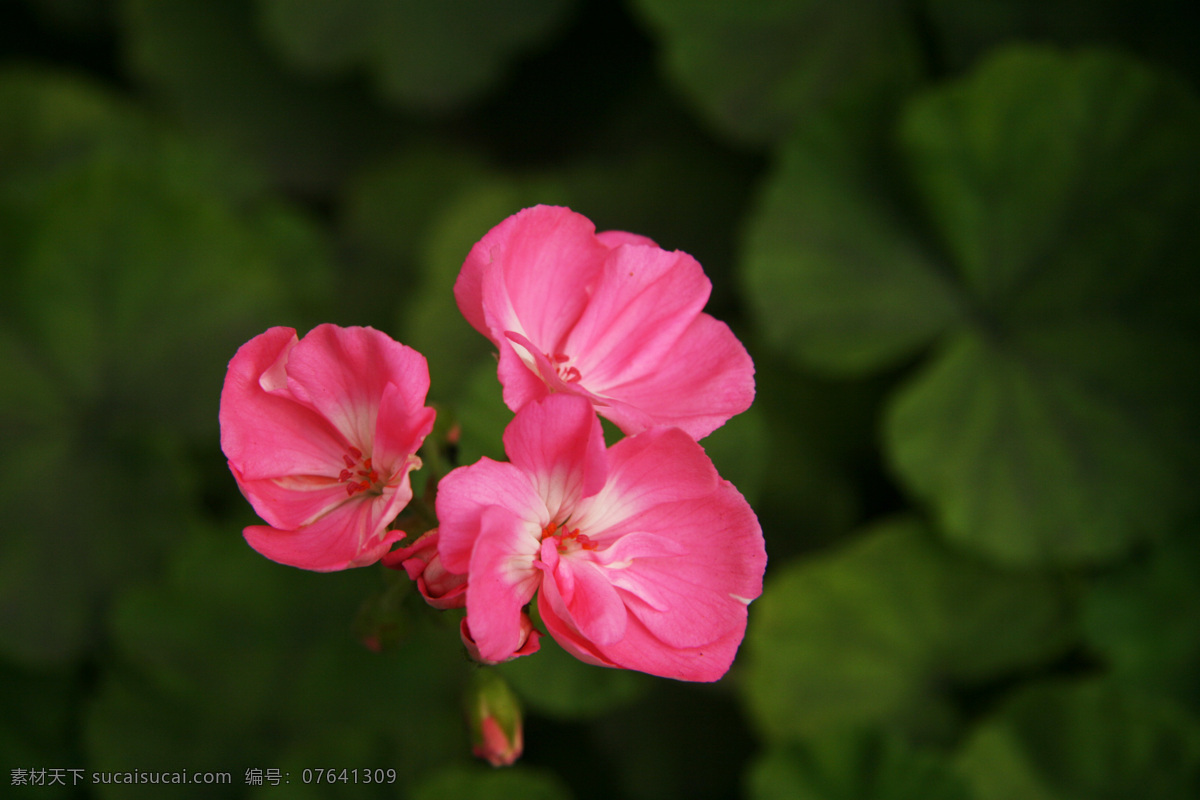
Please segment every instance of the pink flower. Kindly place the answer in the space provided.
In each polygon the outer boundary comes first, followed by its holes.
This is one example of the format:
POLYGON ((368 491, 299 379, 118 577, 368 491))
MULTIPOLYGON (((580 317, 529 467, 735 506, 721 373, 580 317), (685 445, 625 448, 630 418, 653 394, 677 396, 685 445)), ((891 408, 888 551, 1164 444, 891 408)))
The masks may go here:
POLYGON ((293 328, 275 327, 244 344, 230 362, 220 402, 221 445, 242 493, 268 525, 248 526, 243 533, 248 543, 262 555, 284 564, 321 572, 375 563, 404 533, 387 528, 412 497, 409 474, 422 463, 414 454, 432 428, 435 412, 423 406, 430 381, 426 361, 419 353, 370 328, 344 328, 325 323, 298 341, 293 328))
POLYGON ((437 549, 438 529, 434 528, 421 536, 410 546, 393 551, 385 555, 382 560, 385 566, 394 569, 403 569, 417 585, 420 592, 429 605, 442 610, 465 607, 466 576, 448 572, 442 564, 437 549))
POLYGON ((687 253, 663 251, 647 238, 623 232, 597 233, 588 218, 561 207, 536 206, 522 211, 497 225, 471 249, 455 285, 456 300, 467 321, 500 348, 499 374, 506 404, 514 411, 553 392, 587 397, 600 413, 631 435, 656 425, 675 425, 698 440, 750 406, 754 396, 753 362, 727 325, 702 312, 712 287, 699 264, 687 253))
POLYGON ((599 421, 586 399, 569 395, 554 395, 523 407, 506 430, 504 440, 511 464, 486 459, 451 472, 440 482, 436 505, 440 524, 439 553, 447 570, 469 575, 466 607, 469 633, 484 661, 499 662, 513 655, 523 644, 522 609, 536 594, 542 622, 562 647, 586 662, 685 680, 713 681, 725 674, 744 635, 748 602, 760 595, 766 556, 760 526, 751 508, 733 485, 721 479, 701 447, 678 428, 654 428, 605 448, 599 421))

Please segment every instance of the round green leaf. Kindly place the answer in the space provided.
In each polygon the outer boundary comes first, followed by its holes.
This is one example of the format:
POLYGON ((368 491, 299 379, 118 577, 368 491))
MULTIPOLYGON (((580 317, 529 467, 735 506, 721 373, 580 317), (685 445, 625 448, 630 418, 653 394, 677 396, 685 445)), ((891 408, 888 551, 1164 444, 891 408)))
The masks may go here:
POLYGON ((849 729, 885 721, 926 728, 942 726, 952 711, 937 688, 939 680, 978 684, 1056 656, 1064 650, 1070 631, 1065 604, 1051 581, 1038 577, 1006 574, 938 548, 918 524, 898 519, 863 534, 847 547, 819 558, 790 564, 772 575, 752 612, 745 661, 745 697, 761 728, 772 738, 796 738, 849 729))
POLYGON ((1012 564, 1080 564, 1116 558, 1140 541, 1171 529, 1197 505, 1187 474, 1196 454, 1181 444, 1197 434, 1194 408, 1200 400, 1200 382, 1187 364, 1200 344, 1200 284, 1191 265, 1200 246, 1200 156, 1193 144, 1200 135, 1200 106, 1179 85, 1121 57, 1091 52, 1068 57, 1048 50, 1019 48, 1001 53, 968 79, 930 93, 909 106, 900 131, 911 174, 944 247, 955 259, 967 301, 966 330, 947 340, 931 363, 896 396, 888 414, 886 440, 892 463, 913 494, 931 504, 948 538, 1012 564))
POLYGON ((913 231, 890 180, 889 167, 876 143, 847 129, 848 121, 828 115, 811 120, 788 142, 753 215, 743 253, 744 286, 762 330, 772 343, 800 363, 837 373, 856 374, 871 371, 912 354, 956 319, 955 287, 943 274, 945 269, 913 231))
POLYGON ((887 443, 896 469, 916 495, 935 506, 945 537, 1004 562, 1016 564, 1083 563, 1115 558, 1125 553, 1132 543, 1162 532, 1186 495, 1180 480, 1153 442, 1141 434, 1140 419, 1109 398, 1089 392, 1090 386, 1055 365, 1040 367, 968 333, 951 340, 932 364, 895 398, 887 418, 887 443))

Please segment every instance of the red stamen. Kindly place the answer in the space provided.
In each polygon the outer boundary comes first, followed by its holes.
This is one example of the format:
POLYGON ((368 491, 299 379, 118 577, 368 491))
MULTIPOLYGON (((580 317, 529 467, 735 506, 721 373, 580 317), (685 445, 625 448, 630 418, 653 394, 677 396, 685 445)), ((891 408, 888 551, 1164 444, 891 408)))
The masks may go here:
POLYGON ((360 492, 379 491, 381 479, 379 472, 373 466, 371 458, 362 459, 362 451, 355 447, 349 446, 347 454, 343 455, 343 461, 348 466, 339 473, 338 481, 346 484, 347 494, 351 497, 360 492))

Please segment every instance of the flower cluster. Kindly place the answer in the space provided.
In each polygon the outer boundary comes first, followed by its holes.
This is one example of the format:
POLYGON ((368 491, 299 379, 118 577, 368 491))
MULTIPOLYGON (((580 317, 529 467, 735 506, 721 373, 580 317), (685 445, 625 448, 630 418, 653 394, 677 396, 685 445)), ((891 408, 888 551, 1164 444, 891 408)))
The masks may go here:
POLYGON ((430 381, 423 357, 375 330, 321 325, 299 342, 291 329, 273 328, 242 347, 231 363, 221 402, 222 444, 239 487, 268 525, 247 527, 245 538, 259 552, 282 563, 322 571, 380 561, 407 572, 431 606, 466 609, 461 635, 472 657, 490 664, 537 651, 540 637, 532 614, 562 647, 585 662, 691 681, 715 681, 727 672, 745 632, 747 605, 761 593, 766 554, 758 519, 735 486, 722 479, 697 441, 751 405, 754 393, 753 363, 729 327, 702 312, 712 287, 697 262, 685 253, 664 251, 647 238, 620 232, 596 233, 590 220, 565 208, 537 206, 499 223, 470 250, 454 289, 464 318, 498 347, 503 398, 515 415, 503 435, 508 462, 481 461, 449 471, 436 486, 437 526, 406 547, 388 551, 406 535, 391 525, 412 496, 408 473, 422 464, 416 454, 432 427, 434 412, 423 405, 430 381), (626 437, 606 448, 599 415, 613 422, 626 437))

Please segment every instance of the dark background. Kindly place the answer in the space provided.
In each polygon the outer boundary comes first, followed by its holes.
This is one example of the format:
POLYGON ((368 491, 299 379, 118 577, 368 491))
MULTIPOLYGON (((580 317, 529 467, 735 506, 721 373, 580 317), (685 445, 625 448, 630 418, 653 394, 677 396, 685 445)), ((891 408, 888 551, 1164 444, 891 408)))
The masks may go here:
POLYGON ((1200 182, 1197 24, 1186 3, 1061 0, 849 2, 677 0, 353 0, 3 0, 0 12, 0 759, 5 785, 38 770, 86 770, 79 786, 6 786, 11 797, 246 796, 847 799, 1190 798, 1200 795, 1200 562, 1196 480, 1200 182), (461 707, 469 673, 452 614, 428 610, 404 577, 376 566, 325 576, 277 566, 248 549, 239 530, 254 521, 219 453, 216 409, 226 363, 241 343, 273 325, 372 324, 427 355, 441 419, 462 424, 461 463, 498 449, 506 420, 488 344, 459 316, 449 289, 470 246, 503 218, 533 203, 567 204, 606 229, 631 230, 698 257, 715 286, 707 311, 732 325, 757 362, 757 403, 702 443, 760 514, 771 562, 734 670, 716 685, 692 685, 582 665, 553 645, 500 668, 526 706, 524 759, 501 771, 472 759, 461 707), (91 784, 93 771, 228 771, 230 786, 127 787, 91 784), (395 769, 394 785, 303 785, 304 769, 395 769), (247 785, 250 770, 279 769, 289 787, 247 785))

